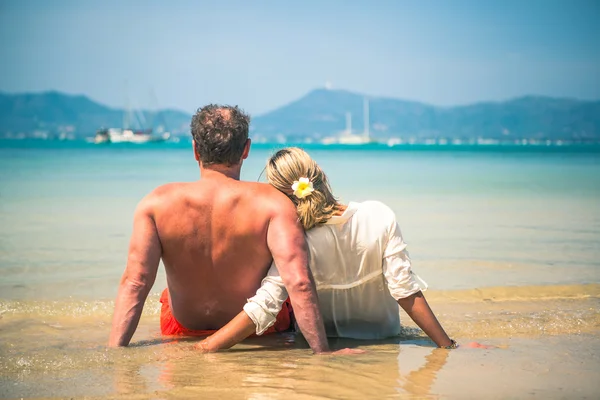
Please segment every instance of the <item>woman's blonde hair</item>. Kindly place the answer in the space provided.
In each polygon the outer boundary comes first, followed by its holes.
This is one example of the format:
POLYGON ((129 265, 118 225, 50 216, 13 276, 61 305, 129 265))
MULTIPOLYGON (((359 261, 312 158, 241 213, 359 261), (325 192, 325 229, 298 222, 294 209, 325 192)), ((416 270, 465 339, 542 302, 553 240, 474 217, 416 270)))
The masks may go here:
POLYGON ((288 196, 296 206, 299 219, 306 231, 315 226, 326 222, 335 214, 341 210, 341 206, 333 195, 325 174, 316 162, 302 149, 294 147, 290 147, 279 150, 267 161, 266 174, 268 182, 274 187, 288 196), (304 198, 295 197, 292 187, 295 181, 299 181, 300 178, 308 178, 313 185, 314 191, 304 198))

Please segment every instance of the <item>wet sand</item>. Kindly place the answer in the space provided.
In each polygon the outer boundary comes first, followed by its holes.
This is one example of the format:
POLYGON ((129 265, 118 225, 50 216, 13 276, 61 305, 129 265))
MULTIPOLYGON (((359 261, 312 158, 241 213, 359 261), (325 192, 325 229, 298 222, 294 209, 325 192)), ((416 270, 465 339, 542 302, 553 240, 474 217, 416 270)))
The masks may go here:
POLYGON ((201 354, 193 350, 194 341, 169 341, 158 338, 158 300, 156 294, 150 299, 131 348, 109 349, 104 348, 110 324, 112 301, 0 301, 0 330, 2 334, 0 349, 0 397, 7 398, 85 397, 90 398, 246 398, 250 399, 279 398, 317 399, 376 398, 599 398, 600 385, 597 375, 600 368, 600 284, 520 288, 491 288, 486 290, 430 291, 426 293, 445 328, 462 344, 475 341, 496 346, 490 349, 460 348, 456 350, 437 350, 405 315, 401 316, 405 328, 401 337, 375 342, 333 340, 335 347, 357 347, 368 351, 362 356, 313 357, 301 338, 288 334, 248 340, 228 351, 216 354, 201 354))

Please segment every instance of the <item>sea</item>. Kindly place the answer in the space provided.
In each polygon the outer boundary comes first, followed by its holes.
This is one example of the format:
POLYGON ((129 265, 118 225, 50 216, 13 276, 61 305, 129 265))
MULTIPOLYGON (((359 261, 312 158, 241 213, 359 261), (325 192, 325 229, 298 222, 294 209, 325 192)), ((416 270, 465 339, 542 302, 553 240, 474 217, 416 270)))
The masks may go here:
MULTIPOLYGON (((223 353, 201 354, 194 350, 192 340, 166 341, 159 338, 159 294, 166 284, 162 265, 130 347, 119 349, 106 349, 117 286, 125 265, 134 207, 146 194, 163 183, 201 179, 190 143, 99 145, 79 141, 68 142, 3 140, 0 145, 0 398, 29 398, 168 399, 179 398, 275 399, 456 398, 600 398, 600 145, 536 146, 360 145, 354 146, 302 144, 327 174, 340 202, 380 200, 394 209, 416 271, 430 286, 424 295, 447 332, 463 346, 455 350, 438 350, 402 311, 403 334, 398 337, 372 342, 333 340, 332 346, 365 349, 365 354, 349 356, 313 356, 303 340, 292 334, 250 339, 223 353), (486 349, 467 347, 473 341, 491 346, 486 349)), ((242 180, 264 181, 265 160, 284 144, 254 144, 242 170, 242 180)))

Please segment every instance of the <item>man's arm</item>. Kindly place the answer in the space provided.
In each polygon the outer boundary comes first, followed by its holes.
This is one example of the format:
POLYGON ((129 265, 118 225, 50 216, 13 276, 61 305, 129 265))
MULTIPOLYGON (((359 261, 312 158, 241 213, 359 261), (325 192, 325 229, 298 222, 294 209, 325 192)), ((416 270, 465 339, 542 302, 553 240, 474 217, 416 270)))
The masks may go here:
POLYGON ((162 251, 150 204, 151 200, 147 198, 140 202, 135 212, 133 231, 130 243, 127 265, 121 280, 115 304, 115 308, 109 342, 109 346, 114 347, 128 345, 136 329, 140 319, 145 301, 155 280, 162 251))
POLYGON ((277 204, 277 209, 270 221, 267 236, 267 243, 289 295, 299 328, 313 351, 318 354, 329 351, 325 330, 321 315, 315 286, 312 275, 308 266, 308 259, 304 231, 298 219, 295 207, 289 199, 283 197, 277 204))

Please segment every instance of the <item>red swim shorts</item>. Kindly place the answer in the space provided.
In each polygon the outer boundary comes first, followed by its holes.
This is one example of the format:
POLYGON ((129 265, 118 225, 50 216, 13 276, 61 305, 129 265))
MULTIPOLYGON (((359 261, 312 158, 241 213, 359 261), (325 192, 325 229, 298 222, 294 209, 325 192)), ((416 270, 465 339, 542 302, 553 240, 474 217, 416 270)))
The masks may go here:
MULTIPOLYGON (((169 293, 167 287, 162 293, 160 301, 162 303, 160 319, 161 334, 167 336, 207 336, 213 334, 217 330, 195 330, 189 329, 180 324, 175 318, 172 313, 169 302, 169 293)), ((288 330, 293 327, 293 310, 288 297, 281 310, 277 316, 275 324, 266 330, 264 334, 268 334, 278 332, 283 332, 288 330)))

